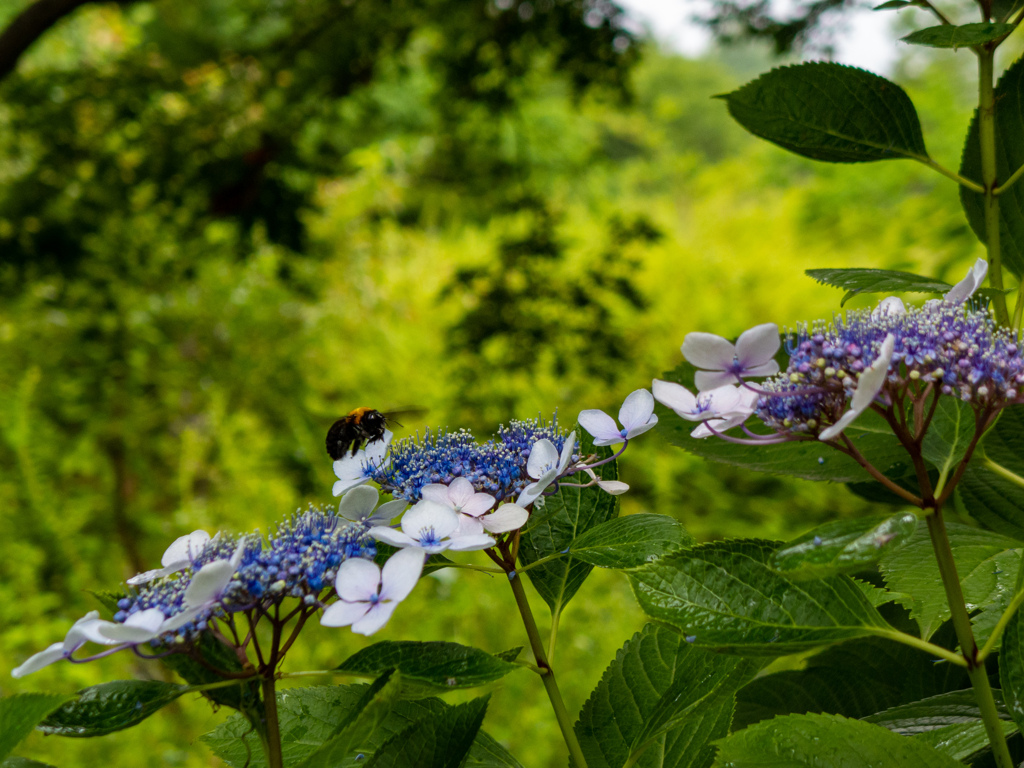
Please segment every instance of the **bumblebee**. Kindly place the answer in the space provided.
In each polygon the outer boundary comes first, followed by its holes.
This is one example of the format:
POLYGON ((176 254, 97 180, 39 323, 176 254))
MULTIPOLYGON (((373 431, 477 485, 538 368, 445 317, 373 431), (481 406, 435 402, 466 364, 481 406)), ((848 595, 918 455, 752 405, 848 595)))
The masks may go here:
POLYGON ((422 409, 413 409, 383 413, 368 407, 358 407, 333 423, 326 436, 326 451, 333 460, 341 459, 347 452, 353 457, 363 445, 382 440, 388 424, 402 425, 394 419, 399 415, 423 413, 422 409))

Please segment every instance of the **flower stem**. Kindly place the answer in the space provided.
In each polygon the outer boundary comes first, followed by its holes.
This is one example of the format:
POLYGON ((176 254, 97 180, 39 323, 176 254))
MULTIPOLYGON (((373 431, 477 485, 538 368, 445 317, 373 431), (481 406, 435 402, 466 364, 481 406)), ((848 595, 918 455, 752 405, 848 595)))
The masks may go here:
POLYGON ((995 132, 994 51, 983 48, 978 52, 979 64, 979 136, 983 186, 984 190, 984 214, 989 266, 989 281, 994 293, 993 302, 997 323, 1008 327, 1010 321, 1004 291, 1001 263, 999 201, 995 193, 997 184, 996 141, 995 132))
POLYGON ((261 685, 263 694, 265 735, 264 747, 266 753, 268 768, 283 768, 283 758, 281 744, 279 721, 276 698, 275 677, 272 670, 262 678, 261 685))
POLYGON ((996 708, 983 659, 979 659, 979 654, 941 511, 938 505, 926 518, 930 535, 951 613, 953 625, 964 657, 967 662, 968 673, 998 768, 1013 768, 1014 764, 1008 749, 998 712, 996 708))
POLYGON ((546 690, 573 764, 575 768, 586 768, 586 762, 573 728, 573 721, 565 705, 555 679, 554 671, 551 667, 534 617, 530 608, 522 579, 517 575, 510 580, 513 593, 529 639, 530 644, 546 690))

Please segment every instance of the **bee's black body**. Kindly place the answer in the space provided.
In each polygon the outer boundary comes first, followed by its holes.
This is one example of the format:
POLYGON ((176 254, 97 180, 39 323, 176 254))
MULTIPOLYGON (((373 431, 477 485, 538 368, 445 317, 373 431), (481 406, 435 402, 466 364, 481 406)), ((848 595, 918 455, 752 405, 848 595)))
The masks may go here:
POLYGON ((353 457, 364 443, 370 443, 383 439, 389 415, 368 407, 361 407, 353 410, 330 427, 326 439, 326 450, 333 460, 341 459, 348 451, 353 457))

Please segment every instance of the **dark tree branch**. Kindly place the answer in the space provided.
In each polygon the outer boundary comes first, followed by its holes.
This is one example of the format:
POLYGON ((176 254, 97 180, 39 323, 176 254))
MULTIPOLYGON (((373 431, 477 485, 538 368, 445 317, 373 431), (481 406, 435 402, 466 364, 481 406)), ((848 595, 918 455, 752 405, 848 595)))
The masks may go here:
MULTIPOLYGON (((0 35, 0 80, 6 78, 15 68, 22 54, 44 33, 62 18, 82 6, 95 0, 38 0, 21 11, 0 35)), ((133 0, 117 0, 123 5, 133 0)))

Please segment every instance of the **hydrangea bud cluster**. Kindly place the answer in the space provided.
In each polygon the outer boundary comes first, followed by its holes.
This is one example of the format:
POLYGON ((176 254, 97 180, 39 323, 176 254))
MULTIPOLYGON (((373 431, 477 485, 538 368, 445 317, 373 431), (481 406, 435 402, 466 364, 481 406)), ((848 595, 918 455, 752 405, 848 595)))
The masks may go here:
MULTIPOLYGON (((370 467, 369 478, 394 497, 416 502, 422 498, 422 489, 429 484, 449 485, 457 478, 466 478, 477 492, 490 494, 498 501, 513 500, 532 480, 527 471, 527 465, 531 452, 539 440, 548 439, 560 452, 567 438, 558 430, 557 417, 549 424, 543 424, 540 419, 529 421, 513 421, 507 426, 500 426, 495 438, 479 444, 469 430, 427 432, 423 439, 406 438, 390 445, 389 463, 370 467)), ((574 462, 581 457, 573 455, 574 462)))
POLYGON ((190 622, 156 639, 153 644, 179 644, 193 641, 204 631, 210 618, 249 609, 261 604, 272 604, 286 598, 296 598, 314 606, 320 591, 332 584, 341 563, 350 558, 372 558, 376 553, 375 543, 363 526, 351 524, 332 511, 311 505, 307 510, 298 512, 280 524, 265 543, 258 535, 237 537, 219 536, 209 541, 180 574, 140 585, 134 594, 119 601, 114 622, 125 622, 134 614, 155 607, 169 618, 186 611, 185 594, 193 578, 206 565, 235 557, 237 567, 219 599, 206 606, 190 622))
POLYGON ((785 372, 765 382, 761 388, 766 394, 758 399, 756 414, 774 430, 815 433, 823 425, 837 422, 862 373, 875 361, 886 337, 893 336, 893 351, 882 393, 883 399, 904 389, 910 382, 935 385, 942 394, 954 396, 977 407, 999 407, 1016 400, 1024 382, 1024 358, 1011 331, 996 326, 988 310, 965 309, 963 305, 935 301, 900 312, 852 311, 828 324, 822 322, 800 329, 786 343, 791 360, 785 372))

